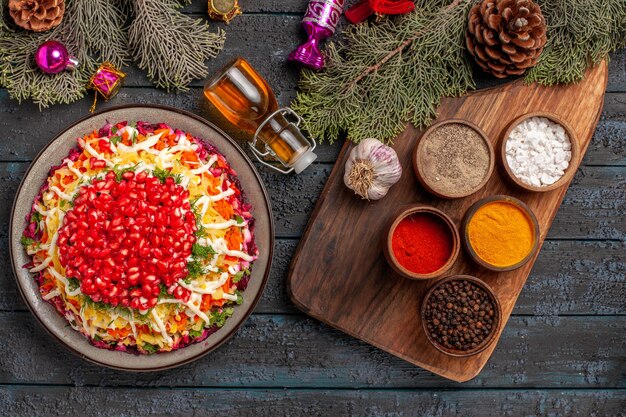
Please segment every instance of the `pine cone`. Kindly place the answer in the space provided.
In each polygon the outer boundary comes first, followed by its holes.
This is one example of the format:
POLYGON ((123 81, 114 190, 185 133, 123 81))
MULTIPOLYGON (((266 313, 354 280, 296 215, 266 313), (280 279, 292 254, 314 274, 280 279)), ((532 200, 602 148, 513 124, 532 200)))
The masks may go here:
POLYGON ((546 42, 546 23, 539 6, 531 0, 484 0, 470 9, 468 28, 466 36, 466 44, 469 51, 483 70, 499 78, 504 78, 510 75, 519 75, 536 64, 546 42))
POLYGON ((65 0, 9 0, 9 13, 17 25, 25 29, 37 32, 44 32, 60 24, 65 10, 65 0))

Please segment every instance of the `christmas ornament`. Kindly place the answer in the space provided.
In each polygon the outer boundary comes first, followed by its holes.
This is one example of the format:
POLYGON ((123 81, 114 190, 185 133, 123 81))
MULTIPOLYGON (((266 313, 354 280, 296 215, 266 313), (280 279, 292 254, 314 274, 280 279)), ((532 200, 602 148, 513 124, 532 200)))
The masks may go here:
POLYGON ((302 21, 302 25, 308 36, 308 40, 289 55, 289 60, 296 61, 309 68, 319 70, 323 68, 325 64, 324 56, 319 48, 320 41, 329 37, 335 32, 338 22, 343 10, 344 0, 311 0, 308 5, 306 14, 302 21))
POLYGON ((48 74, 55 74, 67 69, 72 70, 76 68, 79 63, 77 59, 69 54, 65 46, 61 43, 57 41, 46 41, 39 46, 35 54, 35 61, 38 67, 44 72, 48 74))
POLYGON ((208 0, 208 14, 211 19, 224 21, 227 24, 236 16, 242 13, 239 5, 238 4, 238 0, 208 0))
POLYGON ((65 11, 65 0, 9 0, 8 4, 9 8, 9 13, 17 25, 27 30, 37 32, 41 32, 49 30, 60 24, 65 11))
MULTIPOLYGON (((60 103, 71 103, 85 96, 87 82, 101 62, 108 61, 118 68, 133 61, 156 86, 169 90, 185 90, 193 79, 204 79, 208 75, 207 61, 217 55, 224 46, 225 32, 200 17, 187 14, 182 11, 187 2, 180 0, 65 0, 65 12, 60 25, 47 33, 35 34, 21 30, 5 30, 1 16, 3 10, 0 6, 0 86, 7 90, 11 98, 19 102, 31 100, 41 108, 60 103), (73 72, 55 78, 37 69, 34 58, 39 45, 47 39, 53 39, 67 46, 80 62, 80 67, 73 72)), ((43 68, 48 70, 48 64, 44 62, 43 68)), ((0 4, 9 2, 0 0, 0 4)))
POLYGON ((89 80, 88 88, 95 90, 94 102, 89 112, 93 112, 95 109, 98 95, 100 95, 107 101, 117 94, 122 85, 122 81, 126 76, 126 74, 119 70, 110 63, 106 62, 99 67, 89 80))
POLYGON ((484 0, 471 8, 469 15, 469 22, 466 37, 466 47, 474 57, 478 65, 485 71, 499 78, 504 78, 510 75, 521 75, 529 68, 535 66, 546 42, 546 23, 539 6, 531 0, 484 0))
POLYGON ((365 20, 371 15, 376 14, 379 18, 385 15, 396 15, 409 13, 414 10, 415 6, 414 2, 410 0, 362 0, 346 11, 346 17, 348 21, 354 24, 359 23, 365 20))

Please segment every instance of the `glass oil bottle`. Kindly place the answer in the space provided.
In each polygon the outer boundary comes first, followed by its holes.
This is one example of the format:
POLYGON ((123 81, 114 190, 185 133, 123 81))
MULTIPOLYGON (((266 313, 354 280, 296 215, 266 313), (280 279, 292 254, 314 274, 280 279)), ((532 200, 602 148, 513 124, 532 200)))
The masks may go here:
POLYGON ((316 145, 314 141, 307 139, 299 129, 301 118, 288 107, 279 108, 275 95, 267 83, 245 59, 237 58, 206 83, 204 87, 204 95, 228 121, 253 136, 250 146, 257 159, 266 166, 283 173, 294 171, 299 174, 318 157, 313 151, 316 145), (265 160, 269 156, 281 165, 271 164, 265 160))

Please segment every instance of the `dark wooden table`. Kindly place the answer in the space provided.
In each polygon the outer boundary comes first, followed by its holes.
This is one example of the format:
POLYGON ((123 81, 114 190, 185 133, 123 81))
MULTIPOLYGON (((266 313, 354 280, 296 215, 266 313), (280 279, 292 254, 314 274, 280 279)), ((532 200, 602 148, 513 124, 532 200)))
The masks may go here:
MULTIPOLYGON (((604 111, 594 139, 557 216, 544 247, 491 360, 477 378, 465 384, 452 383, 314 321, 294 308, 285 293, 286 271, 295 247, 335 160, 340 145, 322 145, 318 161, 302 175, 285 177, 260 169, 271 195, 277 236, 274 265, 268 286, 254 314, 233 339, 205 358, 173 370, 151 374, 133 374, 104 369, 74 357, 40 328, 19 296, 8 258, 8 227, 10 206, 19 182, 33 157, 52 137, 75 120, 88 114, 91 97, 71 105, 57 106, 41 111, 31 103, 18 104, 0 89, 0 241, 0 415, 20 417, 49 416, 83 416, 214 415, 220 412, 235 416, 378 415, 409 416, 416 415, 501 416, 570 415, 585 416, 626 415, 626 52, 613 55, 604 111)), ((298 27, 307 0, 241 0, 245 13, 225 27, 228 36, 224 53, 208 64, 212 73, 233 57, 243 55, 266 76, 284 105, 295 96, 297 73, 284 59, 302 38, 298 27)), ((187 93, 171 94, 155 89, 137 69, 129 69, 125 88, 109 103, 98 108, 128 103, 158 103, 186 109, 205 117, 213 117, 203 99, 200 80, 187 93)), ((202 0, 185 9, 192 13, 203 14, 207 2, 202 0)))

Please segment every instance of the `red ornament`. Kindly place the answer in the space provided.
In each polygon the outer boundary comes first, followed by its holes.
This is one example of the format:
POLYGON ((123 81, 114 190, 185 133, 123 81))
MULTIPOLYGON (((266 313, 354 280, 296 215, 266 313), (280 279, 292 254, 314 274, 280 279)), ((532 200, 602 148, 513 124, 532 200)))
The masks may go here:
POLYGON ((353 24, 359 23, 365 20, 370 16, 374 14, 379 16, 384 15, 396 15, 409 13, 414 10, 415 6, 414 2, 410 0, 361 0, 345 12, 346 18, 353 24))

